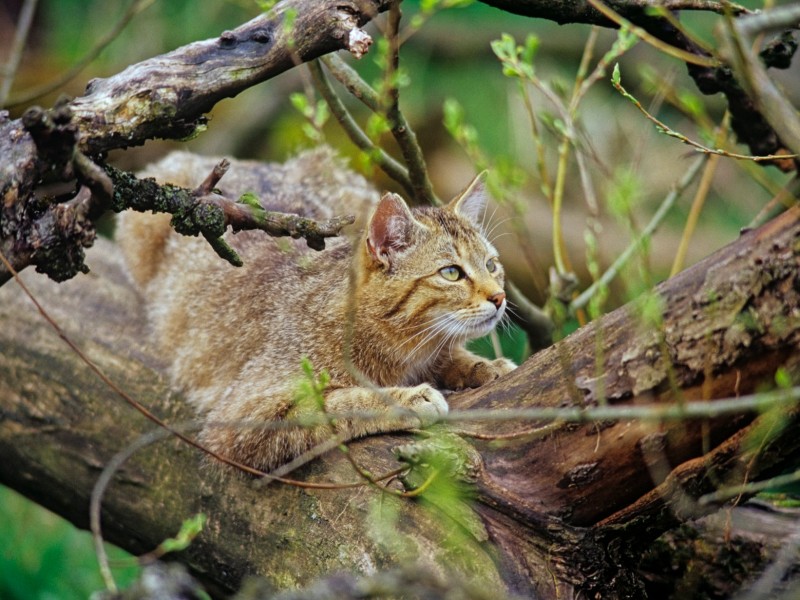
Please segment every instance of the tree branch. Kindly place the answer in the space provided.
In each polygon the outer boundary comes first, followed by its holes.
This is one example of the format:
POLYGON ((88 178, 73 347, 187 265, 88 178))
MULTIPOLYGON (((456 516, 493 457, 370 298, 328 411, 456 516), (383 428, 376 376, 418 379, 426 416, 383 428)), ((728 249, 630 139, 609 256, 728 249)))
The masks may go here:
MULTIPOLYGON (((270 11, 217 38, 190 44, 164 55, 145 60, 110 78, 91 80, 83 97, 62 101, 50 111, 33 106, 22 120, 9 120, 7 112, 0 112, 0 198, 0 249, 17 271, 32 264, 56 280, 65 280, 86 269, 83 263, 84 248, 91 245, 95 236, 93 222, 108 206, 109 189, 101 170, 88 159, 114 149, 140 145, 150 138, 185 138, 205 125, 205 115, 216 103, 302 63, 334 50, 345 49, 360 57, 372 41, 359 27, 389 6, 390 0, 283 0, 270 11), (73 203, 35 199, 34 192, 45 176, 67 182, 76 175, 93 191, 93 199, 75 198, 73 203)), ((6 269, 0 270, 0 286, 11 277, 6 269)), ((319 247, 321 238, 311 233, 312 243, 319 247)))
MULTIPOLYGON (((551 20, 560 24, 575 23, 583 23, 608 27, 614 25, 600 11, 596 10, 588 0, 569 1, 525 0, 479 0, 483 3, 511 13, 529 17, 551 20)), ((693 10, 723 14, 729 10, 736 15, 750 13, 747 9, 733 3, 719 2, 712 0, 667 0, 663 1, 643 0, 619 0, 612 3, 613 8, 624 17, 629 18, 642 15, 647 9, 660 8, 671 11, 680 10, 693 10)))
POLYGON ((117 212, 128 209, 144 212, 166 213, 173 215, 172 226, 179 233, 186 235, 203 235, 220 255, 235 266, 241 266, 241 260, 233 249, 221 237, 229 227, 233 232, 257 229, 275 237, 289 236, 295 238, 304 238, 311 249, 320 250, 325 249, 325 239, 339 235, 342 228, 354 222, 356 217, 352 215, 331 218, 322 222, 295 214, 266 210, 263 201, 251 193, 245 193, 236 200, 215 192, 213 188, 227 171, 229 164, 226 159, 217 164, 204 182, 194 190, 168 184, 160 185, 152 178, 141 179, 107 165, 106 170, 113 182, 114 190, 113 210, 117 212))

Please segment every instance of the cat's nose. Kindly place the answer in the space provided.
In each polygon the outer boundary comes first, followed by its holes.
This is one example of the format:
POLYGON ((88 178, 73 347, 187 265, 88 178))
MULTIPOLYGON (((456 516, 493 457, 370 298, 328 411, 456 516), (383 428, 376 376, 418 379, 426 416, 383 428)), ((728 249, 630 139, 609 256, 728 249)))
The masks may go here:
POLYGON ((501 291, 489 296, 488 300, 493 303, 498 310, 501 308, 506 297, 505 292, 501 291))

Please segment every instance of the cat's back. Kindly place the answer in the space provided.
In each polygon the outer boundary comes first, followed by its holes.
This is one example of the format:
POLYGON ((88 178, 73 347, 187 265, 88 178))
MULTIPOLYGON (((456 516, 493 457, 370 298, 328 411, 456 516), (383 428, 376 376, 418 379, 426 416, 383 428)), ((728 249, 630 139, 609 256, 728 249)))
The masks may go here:
MULTIPOLYGON (((333 294, 331 288, 347 280, 351 242, 345 238, 330 238, 323 252, 310 250, 303 239, 273 238, 261 231, 228 232, 225 238, 243 259, 244 267, 234 267, 218 256, 204 238, 178 235, 169 227, 169 216, 126 212, 118 218, 117 237, 133 280, 146 301, 150 320, 159 346, 171 356, 176 383, 196 389, 214 390, 218 381, 232 381, 252 353, 272 352, 264 340, 317 335, 324 328, 310 306, 333 294)), ((232 200, 247 192, 257 195, 265 209, 297 213, 317 220, 343 214, 367 215, 378 195, 362 177, 345 168, 327 147, 302 154, 282 165, 232 159, 229 170, 216 187, 232 200)), ((177 151, 139 174, 189 189, 198 186, 220 160, 177 151)), ((299 358, 276 350, 275 356, 263 361, 279 367, 286 360, 299 365, 299 358)), ((309 347, 319 343, 309 339, 309 347)))

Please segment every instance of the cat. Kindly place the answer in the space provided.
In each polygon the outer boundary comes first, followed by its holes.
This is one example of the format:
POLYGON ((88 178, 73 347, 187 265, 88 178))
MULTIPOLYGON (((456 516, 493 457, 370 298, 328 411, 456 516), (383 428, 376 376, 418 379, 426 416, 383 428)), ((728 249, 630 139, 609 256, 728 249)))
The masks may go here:
MULTIPOLYGON (((171 231, 168 216, 128 212, 120 215, 116 234, 133 280, 146 300, 150 322, 161 351, 172 360, 171 377, 203 417, 200 442, 219 454, 268 472, 335 436, 330 426, 259 428, 252 423, 279 423, 321 411, 313 402, 296 401, 302 361, 307 359, 317 374, 325 370, 331 379, 324 391, 324 411, 335 420, 336 438, 345 441, 365 435, 427 426, 449 412, 447 402, 438 388, 453 390, 483 385, 516 368, 509 359, 482 359, 464 348, 465 341, 490 333, 506 313, 503 267, 494 248, 480 230, 486 194, 479 178, 443 208, 410 208, 400 196, 389 192, 379 197, 362 178, 347 169, 325 148, 303 154, 281 166, 235 160, 218 187, 232 199, 249 190, 259 195, 266 209, 299 212, 319 219, 356 210, 369 216, 360 236, 331 238, 323 252, 308 249, 303 240, 277 239, 255 230, 225 235, 245 263, 237 269, 218 257, 204 239, 184 237, 171 231), (372 418, 358 418, 359 412, 372 414, 372 418)), ((217 161, 183 152, 174 153, 142 174, 190 188, 202 181, 217 161)))

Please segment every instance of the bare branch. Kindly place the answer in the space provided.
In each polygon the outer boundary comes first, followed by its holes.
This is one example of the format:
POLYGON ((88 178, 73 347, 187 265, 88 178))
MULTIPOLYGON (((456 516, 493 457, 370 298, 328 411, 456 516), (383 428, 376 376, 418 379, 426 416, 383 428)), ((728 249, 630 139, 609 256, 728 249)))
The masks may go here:
MULTIPOLYGON (((582 0, 566 2, 555 2, 544 0, 479 0, 484 4, 490 5, 505 11, 524 16, 547 19, 561 24, 572 23, 584 23, 608 27, 611 23, 605 16, 594 8, 589 0, 582 0)), ((729 10, 736 15, 750 13, 748 9, 734 3, 711 0, 627 0, 613 3, 615 10, 628 19, 643 15, 646 9, 689 10, 712 12, 722 14, 729 10)))
MULTIPOLYGON (((395 104, 390 106, 386 115, 392 134, 400 147, 408 169, 412 190, 412 198, 418 203, 435 205, 440 203, 433 191, 427 173, 423 157, 414 133, 399 108, 395 104)), ((323 58, 323 62, 337 80, 348 89, 352 95, 361 101, 372 111, 379 114, 385 111, 384 101, 372 87, 361 78, 359 74, 336 55, 330 55, 323 58)))
POLYGON ((107 165, 106 170, 114 184, 114 210, 118 212, 130 208, 142 212, 148 211, 173 214, 173 228, 185 235, 203 235, 221 256, 236 266, 241 265, 241 259, 221 238, 229 226, 234 231, 258 229, 276 237, 288 236, 305 239, 309 247, 316 250, 325 249, 325 239, 339 235, 343 227, 354 222, 356 217, 350 215, 319 221, 293 214, 265 210, 256 196, 246 194, 237 200, 215 193, 212 189, 227 169, 227 164, 218 164, 204 182, 194 190, 172 185, 159 185, 153 178, 141 179, 107 165))
POLYGON ((205 123, 204 115, 218 102, 294 67, 297 63, 311 60, 326 53, 341 49, 363 52, 364 46, 359 37, 353 38, 352 32, 389 5, 387 0, 356 1, 352 0, 284 0, 268 12, 231 31, 223 32, 218 38, 189 44, 170 53, 143 61, 110 78, 90 81, 86 94, 72 102, 80 139, 80 148, 90 154, 139 144, 153 137, 185 138, 205 123), (290 30, 283 26, 289 13, 295 16, 290 30), (204 77, 197 77, 198 67, 202 64, 204 77))

